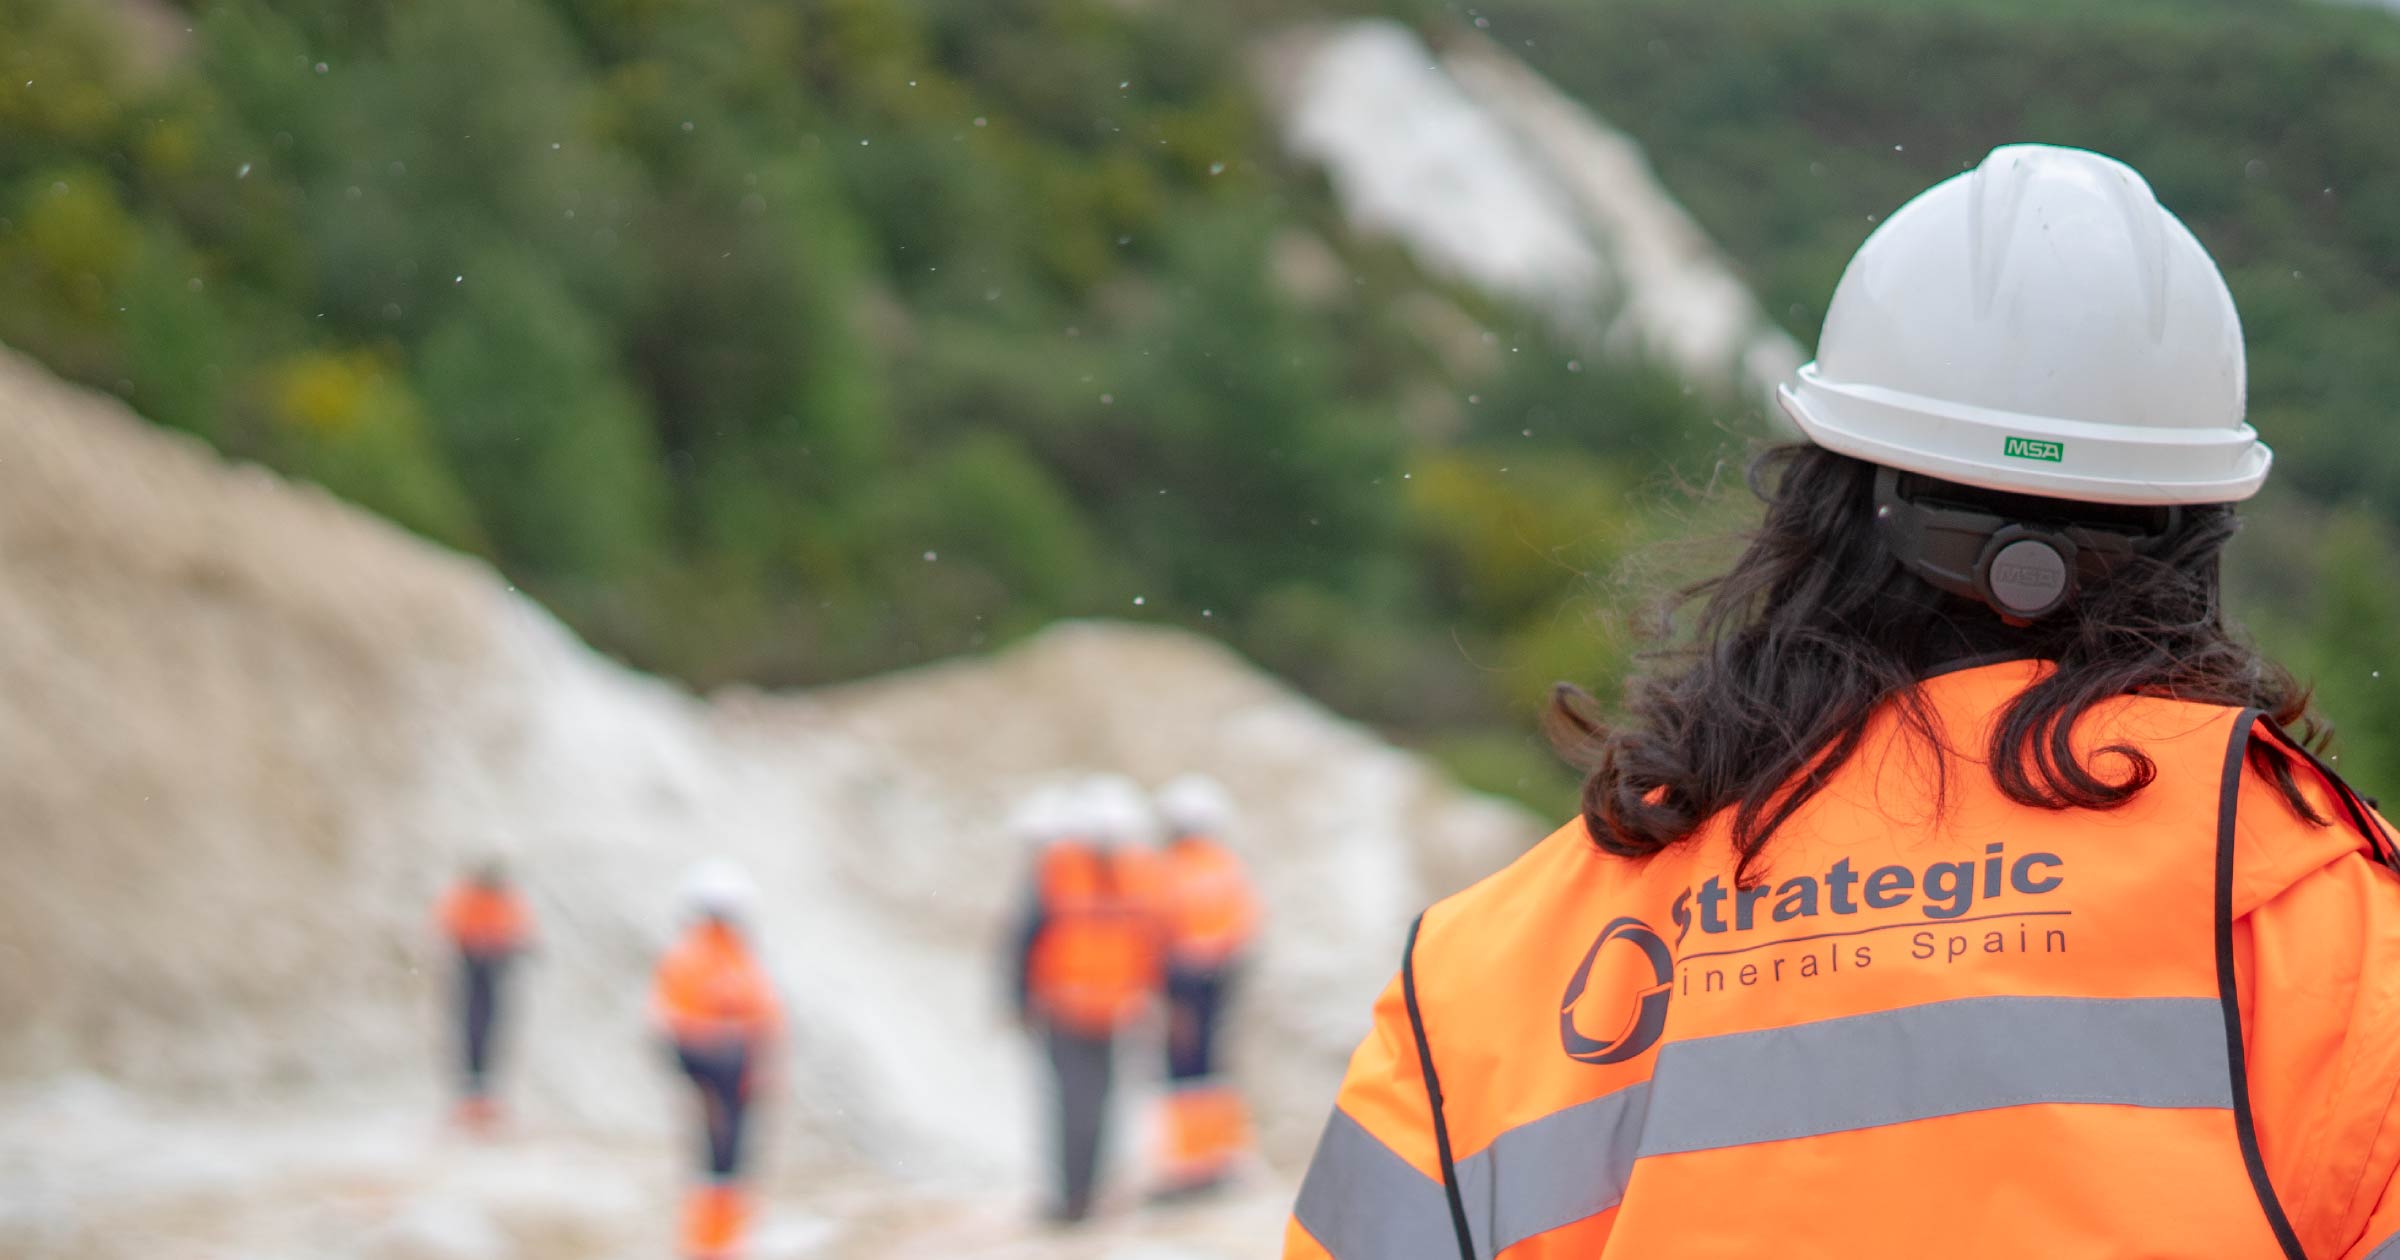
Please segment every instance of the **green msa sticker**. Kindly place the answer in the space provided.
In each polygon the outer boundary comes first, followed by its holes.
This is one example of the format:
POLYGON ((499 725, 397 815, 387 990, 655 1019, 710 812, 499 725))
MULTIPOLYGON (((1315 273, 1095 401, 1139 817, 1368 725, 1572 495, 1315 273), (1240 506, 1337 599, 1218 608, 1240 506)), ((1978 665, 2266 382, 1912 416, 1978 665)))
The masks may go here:
POLYGON ((2049 462, 2061 462, 2063 458, 2063 444, 2058 442, 2011 436, 2005 438, 2004 455, 2008 457, 2049 462))

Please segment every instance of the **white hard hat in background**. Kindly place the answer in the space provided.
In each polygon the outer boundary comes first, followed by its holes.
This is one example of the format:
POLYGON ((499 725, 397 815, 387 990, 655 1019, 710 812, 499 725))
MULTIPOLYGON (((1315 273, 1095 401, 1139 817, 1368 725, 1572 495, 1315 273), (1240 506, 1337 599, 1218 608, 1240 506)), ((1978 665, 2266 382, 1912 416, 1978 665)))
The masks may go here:
POLYGON ((1863 460, 1989 489, 2100 503, 2161 504, 2229 502, 2251 497, 2267 477, 2272 454, 2244 421, 2246 372, 2241 328, 2229 289, 2204 248, 2129 166, 2088 151, 2039 145, 1996 148, 1975 171, 1946 180, 1907 203, 1866 239, 1845 270, 1827 312, 1817 358, 1778 392, 1782 406, 1811 442, 1863 460))
POLYGON ((1199 836, 1220 837, 1232 826, 1234 810, 1230 795, 1215 779, 1196 773, 1187 773, 1170 781, 1159 790, 1156 799, 1157 812, 1171 836, 1199 836))
POLYGON ((693 914, 733 921, 747 921, 756 901, 755 888, 748 876, 739 866, 725 859, 708 859, 696 865, 686 874, 681 889, 681 899, 687 911, 693 914))
POLYGON ((1147 796, 1133 780, 1121 775, 1094 775, 1083 781, 1075 794, 1076 815, 1083 836, 1095 843, 1112 847, 1144 844, 1154 840, 1156 824, 1147 796))

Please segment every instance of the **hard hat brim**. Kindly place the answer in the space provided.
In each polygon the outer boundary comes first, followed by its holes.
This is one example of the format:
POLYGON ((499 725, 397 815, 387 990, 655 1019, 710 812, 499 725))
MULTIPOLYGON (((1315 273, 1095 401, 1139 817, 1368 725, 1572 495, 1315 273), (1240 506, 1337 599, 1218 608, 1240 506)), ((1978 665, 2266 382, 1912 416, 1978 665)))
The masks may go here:
POLYGON ((1812 443, 1858 459, 1986 489, 2103 504, 2162 505, 2239 502, 2255 495, 2271 470, 2272 452, 2246 423, 2234 429, 2186 429, 2112 425, 2007 412, 1829 380, 1813 361, 1776 392, 1782 410, 1812 443), (2007 452, 2023 444, 2049 453, 2036 457, 2011 457, 2007 452))

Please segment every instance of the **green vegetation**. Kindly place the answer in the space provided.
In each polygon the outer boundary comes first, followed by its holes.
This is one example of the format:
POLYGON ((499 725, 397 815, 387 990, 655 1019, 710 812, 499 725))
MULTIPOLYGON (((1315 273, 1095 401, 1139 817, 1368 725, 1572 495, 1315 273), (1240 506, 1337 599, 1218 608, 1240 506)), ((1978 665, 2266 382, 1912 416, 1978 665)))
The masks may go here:
POLYGON ((2276 475, 2231 554, 2236 608, 2276 654, 2320 679, 2320 702, 2340 728, 2343 764, 2366 790, 2400 791, 2400 448, 2389 415, 2400 400, 2400 127, 2394 127, 2392 84, 2400 81, 2400 23, 2388 13, 2266 0, 2040 0, 1718 0, 1496 0, 1458 11, 1642 141, 1664 181, 1742 265, 1770 312, 1810 345, 1843 265, 1878 217, 1930 182, 1971 166, 1996 144, 2022 140, 2086 146, 2132 162, 2220 260, 2243 312, 2249 348, 2251 418, 2278 452, 2276 475))
MULTIPOLYGON (((228 451, 319 482, 444 544, 484 556, 611 653, 700 684, 831 680, 999 643, 1063 615, 1159 618, 1213 632, 1329 702, 1435 751, 1471 780, 1564 812, 1573 788, 1532 736, 1534 711, 1554 678, 1606 686, 1623 665, 1627 560, 1693 525, 1664 509, 1753 424, 1740 407, 1644 363, 1600 363, 1344 229, 1316 175, 1285 163, 1250 88, 1247 42, 1299 14, 1288 6, 1055 0, 123 0, 189 37, 128 40, 113 2, 0 0, 0 339, 228 451)), ((2321 675, 2362 783, 2400 784, 2400 672, 2381 671, 2400 596, 2400 449, 2378 427, 2400 368, 2400 141, 2383 105, 2400 73, 2400 26, 2382 15, 2260 1, 1736 0, 1502 0, 1472 10, 1416 0, 1393 7, 1444 37, 1476 21, 1645 141, 1662 173, 1804 343, 1870 218, 2004 139, 2083 143, 2136 161, 2225 262, 2250 323, 2254 409, 2283 463, 2242 550, 2241 599, 2272 645, 2321 675)))
POLYGON ((1644 367, 1593 365, 1344 230, 1313 173, 1286 167, 1251 90, 1245 45, 1274 6, 1128 5, 1099 0, 216 0, 188 5, 189 39, 138 65, 107 7, 62 0, 0 0, 0 339, 228 451, 316 481, 448 545, 484 555, 608 651, 701 684, 833 680, 999 642, 1067 614, 1165 619, 1212 631, 1349 712, 1450 753, 1481 782, 1565 809, 1568 783, 1525 735, 1551 678, 1609 673, 1587 583, 1638 537, 1664 454, 1703 458, 1722 437, 1709 402, 1644 367), (1295 284, 1274 257, 1313 256, 1329 282, 1295 284))

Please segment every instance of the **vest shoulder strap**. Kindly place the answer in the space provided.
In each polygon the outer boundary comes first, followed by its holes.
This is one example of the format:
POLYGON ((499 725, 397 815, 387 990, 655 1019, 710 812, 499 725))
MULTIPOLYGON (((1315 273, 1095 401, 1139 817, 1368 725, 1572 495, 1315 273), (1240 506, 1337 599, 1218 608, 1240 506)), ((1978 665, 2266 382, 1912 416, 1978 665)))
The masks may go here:
POLYGON ((1415 980, 1414 957, 1424 915, 1420 914, 1411 926, 1405 947, 1401 972, 1404 1002, 1427 1092, 1443 1187, 1462 1260, 1476 1260, 1475 1246, 1463 1200, 1444 1112, 1443 1098, 1418 998, 1415 980))
POLYGON ((2219 996, 2224 1025, 2236 1135, 2243 1163, 2270 1228, 2287 1260, 2306 1260, 2306 1255, 2266 1170, 2258 1140, 2250 1096, 2233 940, 2233 889, 2240 786, 2256 726, 2265 716, 2253 708, 2240 712, 2228 740, 2220 787, 2214 873, 2214 940, 2219 996))

